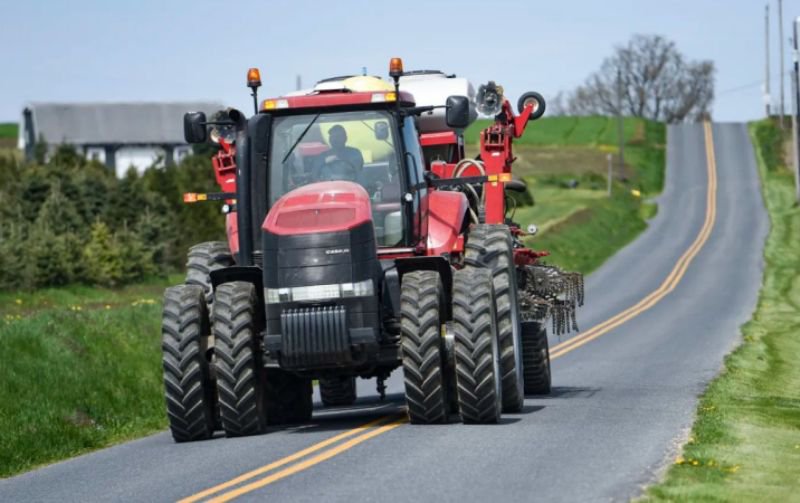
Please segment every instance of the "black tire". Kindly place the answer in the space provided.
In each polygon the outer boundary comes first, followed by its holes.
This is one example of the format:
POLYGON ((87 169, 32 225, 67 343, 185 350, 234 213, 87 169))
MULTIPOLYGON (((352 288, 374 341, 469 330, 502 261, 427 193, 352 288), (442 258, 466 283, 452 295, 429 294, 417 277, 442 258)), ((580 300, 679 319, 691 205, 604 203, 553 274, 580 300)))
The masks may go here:
POLYGON ((326 406, 348 406, 353 404, 357 398, 356 385, 356 377, 352 376, 340 376, 336 377, 319 378, 319 387, 322 403, 326 406))
POLYGON ((505 225, 482 224, 474 226, 467 236, 465 263, 467 268, 487 268, 492 274, 496 303, 498 339, 503 388, 503 412, 521 412, 524 403, 523 367, 520 320, 516 273, 513 257, 513 242, 509 228, 505 225))
POLYGON ((500 374, 499 349, 497 341, 495 303, 491 273, 488 269, 461 269, 454 274, 453 305, 456 377, 459 412, 464 423, 498 423, 502 409, 502 384, 500 374))
POLYGON ((444 338, 441 333, 443 319, 443 289, 438 272, 422 270, 407 273, 402 277, 401 294, 401 343, 405 388, 408 416, 411 423, 418 424, 445 423, 449 416, 445 367, 444 338))
POLYGON ((551 374, 549 348, 546 328, 543 323, 530 321, 522 323, 522 337, 524 368, 524 386, 526 395, 534 395, 549 394, 551 390, 551 374))
POLYGON ((518 101, 518 112, 521 113, 529 100, 536 100, 538 104, 529 117, 529 120, 535 120, 544 115, 546 108, 546 102, 542 95, 536 92, 527 92, 520 97, 518 101))
POLYGON ((266 423, 265 404, 265 376, 257 349, 258 319, 257 299, 255 289, 251 283, 239 282, 231 282, 220 285, 216 290, 214 309, 213 331, 215 339, 215 366, 222 427, 228 437, 257 434, 263 431, 266 423))
POLYGON ((206 352, 210 337, 208 318, 203 289, 196 286, 180 285, 169 288, 165 291, 162 321, 162 358, 166 405, 169 424, 172 435, 176 442, 184 442, 211 438, 214 431, 215 407, 215 390, 210 375, 209 363, 206 358, 206 352))
POLYGON ((279 369, 268 369, 266 373, 265 392, 265 407, 267 423, 273 425, 289 423, 305 422, 310 420, 313 412, 313 385, 310 379, 300 377, 279 369))
POLYGON ((235 265, 234 259, 231 253, 227 242, 213 241, 198 244, 190 248, 187 260, 187 270, 185 282, 187 284, 199 286, 203 288, 207 304, 210 310, 213 299, 213 292, 210 277, 210 273, 215 270, 235 265))

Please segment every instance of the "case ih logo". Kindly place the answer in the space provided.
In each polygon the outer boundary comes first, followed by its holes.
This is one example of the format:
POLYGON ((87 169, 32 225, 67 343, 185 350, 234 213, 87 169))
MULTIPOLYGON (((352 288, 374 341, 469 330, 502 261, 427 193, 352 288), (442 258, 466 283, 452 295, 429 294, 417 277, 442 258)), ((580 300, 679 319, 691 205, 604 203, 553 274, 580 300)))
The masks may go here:
POLYGON ((332 249, 329 249, 325 251, 326 256, 327 255, 335 255, 349 253, 351 249, 347 248, 336 248, 332 249))

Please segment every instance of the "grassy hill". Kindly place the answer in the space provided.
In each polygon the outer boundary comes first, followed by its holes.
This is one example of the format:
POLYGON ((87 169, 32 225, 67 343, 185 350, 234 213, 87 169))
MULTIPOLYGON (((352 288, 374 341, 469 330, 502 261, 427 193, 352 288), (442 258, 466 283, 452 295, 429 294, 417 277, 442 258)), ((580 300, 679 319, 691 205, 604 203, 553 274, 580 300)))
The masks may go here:
MULTIPOLYGON (((531 247, 551 251, 550 262, 570 269, 588 273, 596 268, 618 249, 628 243, 646 227, 646 218, 654 214, 656 207, 645 199, 660 192, 663 186, 665 154, 666 130, 663 124, 636 118, 624 119, 625 161, 622 171, 617 166, 618 144, 618 123, 613 117, 555 117, 540 119, 528 125, 523 136, 513 144, 516 157, 512 173, 526 180, 536 205, 517 208, 513 218, 525 228, 532 222, 539 227, 540 233, 527 241, 531 247), (607 196, 607 154, 612 154, 615 180, 612 199, 607 196), (631 195, 632 188, 639 191, 640 197, 631 195)), ((479 133, 492 122, 479 119, 465 133, 468 155, 475 156, 478 152, 479 133)))

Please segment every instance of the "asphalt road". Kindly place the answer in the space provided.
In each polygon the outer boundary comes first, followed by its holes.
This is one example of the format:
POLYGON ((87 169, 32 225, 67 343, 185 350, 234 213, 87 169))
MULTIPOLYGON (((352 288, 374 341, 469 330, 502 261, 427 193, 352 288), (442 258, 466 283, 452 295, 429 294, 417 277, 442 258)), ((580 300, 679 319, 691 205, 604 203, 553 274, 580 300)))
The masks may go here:
MULTIPOLYGON (((402 383, 398 372, 391 378, 387 403, 368 396, 353 408, 317 412, 312 423, 251 438, 223 439, 176 445, 166 432, 75 458, 0 482, 0 501, 172 501, 188 497, 256 469, 262 469, 206 496, 240 496, 242 500, 303 501, 593 501, 626 500, 635 496, 671 461, 690 427, 698 396, 739 339, 739 325, 747 320, 754 308, 761 277, 763 243, 768 229, 751 144, 743 124, 716 124, 713 128, 717 183, 714 227, 707 220, 707 155, 702 124, 669 127, 667 185, 659 200, 659 212, 646 232, 587 279, 587 302, 578 319, 585 332, 660 290, 658 299, 623 323, 569 352, 564 344, 553 363, 554 391, 549 397, 528 397, 523 414, 504 415, 502 424, 488 426, 413 426, 402 423, 353 431, 352 428, 393 413, 402 416, 402 383), (710 232, 691 256, 691 261, 678 276, 671 273, 705 229, 710 232), (317 444, 349 431, 352 435, 326 445, 317 444), (671 279, 673 289, 665 292, 661 286, 671 279), (312 451, 284 459, 308 447, 312 451)), ((374 383, 363 381, 362 394, 374 393, 374 383)), ((551 348, 563 341, 551 340, 551 348)))

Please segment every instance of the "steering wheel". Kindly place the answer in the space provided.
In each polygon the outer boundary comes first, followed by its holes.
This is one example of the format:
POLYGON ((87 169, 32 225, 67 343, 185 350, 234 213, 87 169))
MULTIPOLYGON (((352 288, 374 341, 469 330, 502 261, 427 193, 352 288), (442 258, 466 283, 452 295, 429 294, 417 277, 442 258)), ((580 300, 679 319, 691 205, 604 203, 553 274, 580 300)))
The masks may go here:
POLYGON ((331 181, 336 180, 355 181, 357 176, 356 169, 352 164, 344 160, 337 158, 325 161, 320 172, 320 181, 331 181))

